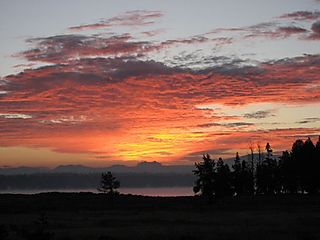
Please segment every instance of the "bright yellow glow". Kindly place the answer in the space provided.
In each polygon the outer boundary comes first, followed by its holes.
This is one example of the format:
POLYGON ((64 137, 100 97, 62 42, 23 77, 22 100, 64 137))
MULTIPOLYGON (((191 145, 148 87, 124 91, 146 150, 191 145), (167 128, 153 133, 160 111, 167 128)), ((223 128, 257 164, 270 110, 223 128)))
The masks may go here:
POLYGON ((177 132, 173 133, 167 132, 161 132, 152 135, 149 137, 144 137, 138 138, 133 142, 118 143, 117 147, 119 151, 121 159, 128 160, 137 160, 141 159, 150 160, 167 160, 170 156, 170 159, 181 156, 186 152, 191 150, 191 146, 196 142, 201 140, 206 137, 206 134, 200 133, 187 133, 177 132))

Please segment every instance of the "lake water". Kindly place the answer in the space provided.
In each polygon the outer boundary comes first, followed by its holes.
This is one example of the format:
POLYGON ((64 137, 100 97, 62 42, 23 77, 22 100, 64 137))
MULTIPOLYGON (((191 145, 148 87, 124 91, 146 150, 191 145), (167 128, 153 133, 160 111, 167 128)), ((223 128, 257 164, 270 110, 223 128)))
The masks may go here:
MULTIPOLYGON (((163 197, 170 196, 190 196, 194 195, 192 187, 160 187, 156 188, 152 187, 145 187, 143 188, 121 188, 120 187, 119 192, 123 194, 130 194, 148 196, 159 196, 163 197)), ((39 190, 11 190, 1 191, 0 193, 4 193, 25 194, 33 194, 47 192, 92 192, 96 193, 99 192, 95 189, 51 189, 49 190, 43 189, 39 190)))

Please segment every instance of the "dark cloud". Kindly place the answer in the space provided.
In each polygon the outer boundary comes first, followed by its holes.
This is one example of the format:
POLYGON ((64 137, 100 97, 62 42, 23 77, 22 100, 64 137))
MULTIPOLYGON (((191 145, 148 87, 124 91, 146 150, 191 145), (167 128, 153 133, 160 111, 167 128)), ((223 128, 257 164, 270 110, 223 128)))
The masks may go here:
POLYGON ((128 34, 126 34, 108 37, 103 37, 95 35, 94 36, 76 35, 60 35, 44 38, 36 38, 28 39, 27 42, 37 45, 35 48, 23 52, 17 55, 24 57, 30 61, 35 61, 55 63, 64 63, 70 60, 83 57, 110 56, 127 56, 141 54, 150 50, 150 43, 146 42, 138 42, 132 41, 132 37, 128 34))
POLYGON ((243 122, 235 122, 233 123, 225 123, 221 124, 221 126, 230 127, 236 127, 249 126, 253 126, 254 124, 255 123, 243 122))
POLYGON ((289 26, 285 27, 279 27, 278 30, 279 32, 284 34, 284 36, 289 36, 293 34, 307 33, 306 32, 308 31, 305 29, 300 27, 292 26, 289 26))
POLYGON ((196 125, 198 126, 196 127, 205 128, 220 126, 229 128, 242 127, 248 126, 252 126, 254 125, 253 123, 245 122, 232 122, 230 123, 208 123, 196 125))
MULTIPOLYGON (((232 41, 231 43, 234 42, 234 38, 251 39, 265 37, 272 39, 282 39, 290 37, 294 35, 301 35, 305 34, 310 31, 300 26, 296 26, 297 22, 291 22, 291 23, 280 21, 271 21, 269 22, 264 22, 257 24, 249 26, 233 28, 221 28, 215 29, 204 35, 216 34, 220 34, 226 32, 232 33, 236 33, 238 36, 231 37, 232 41)), ((279 17, 281 19, 286 19, 295 18, 295 20, 300 21, 308 19, 309 20, 314 20, 320 18, 320 12, 316 11, 317 12, 297 12, 284 15, 279 17)), ((306 39, 301 37, 300 39, 306 39)))
MULTIPOLYGON (((78 34, 60 35, 42 38, 31 38, 26 41, 36 46, 35 47, 15 55, 25 58, 30 61, 44 62, 61 64, 75 59, 99 57, 115 57, 140 58, 148 56, 148 54, 168 48, 186 44, 191 45, 209 43, 214 43, 215 48, 231 44, 235 41, 233 37, 223 37, 209 38, 207 34, 198 35, 187 38, 166 40, 161 42, 138 41, 128 33, 120 35, 107 36, 101 35, 82 35, 78 34)), ((272 38, 286 38, 296 34, 303 34, 308 32, 306 29, 295 26, 280 26, 275 22, 266 22, 247 27, 240 28, 219 29, 215 31, 237 31, 241 33, 243 38, 269 37, 272 38)), ((242 60, 220 56, 199 56, 199 54, 185 54, 181 53, 172 60, 170 64, 186 68, 197 66, 203 66, 207 69, 210 64, 218 70, 224 71, 229 63, 229 68, 234 68, 234 64, 240 65, 242 60), (221 68, 220 63, 222 63, 223 68, 221 68)), ((124 17, 116 17, 108 20, 108 22, 116 22, 123 24, 127 21, 130 22, 135 20, 142 24, 149 18, 162 15, 158 12, 137 11, 125 14, 124 17)), ((313 33, 308 39, 314 39, 318 38, 318 24, 314 23, 312 27, 313 33)), ((157 31, 142 32, 150 36, 157 33, 157 31)), ((250 71, 249 66, 245 71, 250 71)), ((258 70, 255 67, 254 71, 258 70)))
POLYGON ((304 124, 318 122, 320 121, 320 118, 316 117, 311 117, 313 118, 303 118, 305 119, 296 123, 302 124, 304 124))
POLYGON ((313 23, 311 28, 314 33, 319 35, 320 33, 320 21, 316 21, 318 22, 313 23))
POLYGON ((221 126, 221 124, 217 123, 203 123, 205 124, 200 124, 196 126, 202 128, 207 128, 215 126, 221 126))
POLYGON ((280 16, 280 18, 287 18, 299 21, 304 20, 316 20, 320 18, 320 11, 299 11, 291 13, 290 13, 280 16))
POLYGON ((31 49, 14 55, 18 57, 23 57, 30 61, 46 62, 53 63, 65 63, 71 60, 92 57, 128 57, 126 58, 135 57, 143 57, 144 55, 153 51, 160 51, 160 50, 178 45, 203 43, 210 40, 205 37, 200 37, 202 36, 181 39, 164 41, 159 43, 155 42, 141 41, 137 41, 128 33, 126 34, 110 36, 91 35, 91 36, 75 34, 63 35, 59 35, 43 38, 31 38, 26 41, 36 46, 31 49))
POLYGON ((145 31, 140 34, 142 34, 148 37, 151 37, 156 36, 160 34, 165 32, 165 30, 163 29, 159 29, 157 30, 145 31))
POLYGON ((306 33, 309 31, 305 29, 300 27, 294 26, 284 26, 276 27, 276 24, 273 24, 269 25, 258 25, 253 28, 248 29, 253 31, 248 31, 248 34, 245 35, 245 38, 268 37, 273 39, 284 38, 292 37, 290 36, 295 35, 306 33))
POLYGON ((307 38, 307 39, 314 40, 320 40, 320 21, 317 21, 313 23, 311 27, 312 32, 307 38))
POLYGON ((194 44, 201 43, 209 41, 210 40, 206 37, 202 36, 195 36, 190 38, 180 39, 168 40, 161 43, 162 46, 169 46, 177 44, 194 44))
POLYGON ((265 111, 260 111, 244 114, 243 117, 251 119, 251 118, 254 119, 261 119, 269 117, 274 116, 273 112, 272 110, 269 110, 265 111))

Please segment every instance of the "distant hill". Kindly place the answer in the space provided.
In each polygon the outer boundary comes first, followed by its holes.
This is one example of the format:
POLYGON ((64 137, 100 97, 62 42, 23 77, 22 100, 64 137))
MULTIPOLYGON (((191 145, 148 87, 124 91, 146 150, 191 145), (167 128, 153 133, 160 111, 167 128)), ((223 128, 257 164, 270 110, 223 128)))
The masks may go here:
POLYGON ((11 167, 0 168, 0 175, 11 175, 28 174, 45 173, 51 172, 49 168, 41 167, 27 167, 23 166, 21 167, 9 168, 11 167))
POLYGON ((61 165, 49 171, 52 173, 85 173, 96 172, 96 169, 94 168, 89 167, 81 165, 61 165))
POLYGON ((20 167, 12 168, 8 167, 4 168, 0 168, 0 175, 17 175, 24 174, 47 173, 76 173, 80 174, 95 173, 99 173, 109 171, 116 173, 183 173, 181 174, 187 173, 191 173, 194 167, 193 165, 163 165, 158 162, 141 162, 135 166, 115 165, 108 167, 102 167, 98 168, 85 166, 81 165, 61 165, 56 167, 52 169, 40 167, 20 167))
MULTIPOLYGON (((16 175, 25 174, 48 173, 76 173, 80 174, 97 173, 108 171, 115 173, 168 173, 177 174, 175 173, 184 174, 190 174, 194 169, 194 165, 164 165, 160 163, 155 161, 149 162, 144 161, 139 163, 135 166, 118 165, 114 165, 107 167, 99 167, 99 168, 80 165, 60 165, 55 168, 51 169, 43 167, 25 167, 25 166, 13 168, 8 167, 0 168, 0 175, 16 175)), ((226 158, 228 159, 222 159, 230 166, 233 164, 234 158, 226 158)), ((240 157, 241 160, 251 161, 251 155, 245 155, 240 157)), ((258 160, 258 154, 254 154, 254 158, 258 160)), ((281 154, 277 153, 279 154, 274 154, 274 157, 277 157, 281 154)), ((218 158, 213 158, 216 160, 218 158)), ((198 160, 201 161, 201 158, 198 160)))

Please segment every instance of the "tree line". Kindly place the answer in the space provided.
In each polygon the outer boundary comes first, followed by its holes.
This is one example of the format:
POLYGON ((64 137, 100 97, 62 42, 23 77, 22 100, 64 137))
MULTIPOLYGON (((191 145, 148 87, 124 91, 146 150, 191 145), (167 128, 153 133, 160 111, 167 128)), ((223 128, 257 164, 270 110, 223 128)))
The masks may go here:
POLYGON ((310 138, 304 141, 300 139, 294 142, 290 151, 284 151, 280 157, 274 157, 271 145, 267 143, 263 152, 261 145, 257 144, 257 154, 254 154, 254 147, 250 145, 251 154, 247 160, 241 160, 237 152, 233 164, 231 168, 220 158, 216 161, 208 154, 203 155, 203 161, 194 163, 196 168, 193 172, 197 179, 193 189, 195 193, 208 198, 225 196, 260 195, 293 194, 315 194, 320 192, 320 137, 315 145, 310 138))

